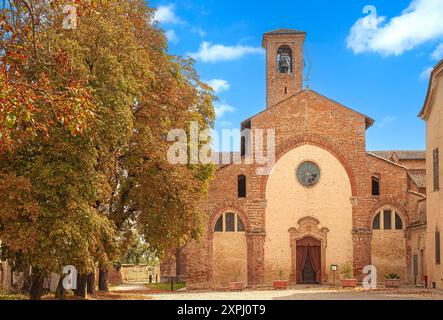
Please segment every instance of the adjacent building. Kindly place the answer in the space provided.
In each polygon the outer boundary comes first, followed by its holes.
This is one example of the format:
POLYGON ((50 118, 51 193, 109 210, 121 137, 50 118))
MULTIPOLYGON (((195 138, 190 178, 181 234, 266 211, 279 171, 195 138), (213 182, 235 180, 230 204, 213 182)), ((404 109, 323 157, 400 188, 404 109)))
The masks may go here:
POLYGON ((426 204, 427 216, 426 239, 426 272, 430 286, 436 288, 443 289, 443 267, 442 263, 441 234, 443 230, 443 172, 441 159, 443 150, 443 59, 432 71, 428 92, 424 106, 420 113, 420 117, 426 121, 426 126, 427 172, 427 199, 426 204))

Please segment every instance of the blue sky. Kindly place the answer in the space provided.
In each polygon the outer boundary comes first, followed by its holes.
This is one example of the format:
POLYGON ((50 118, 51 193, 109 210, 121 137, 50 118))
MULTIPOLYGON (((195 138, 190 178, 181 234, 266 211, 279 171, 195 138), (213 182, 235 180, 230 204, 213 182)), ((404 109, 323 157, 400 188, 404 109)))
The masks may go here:
MULTIPOLYGON (((443 57, 443 0, 423 0, 369 1, 351 0, 333 1, 315 0, 311 1, 289 0, 274 1, 188 0, 179 1, 157 0, 148 3, 158 9, 156 18, 168 36, 170 53, 180 55, 191 55, 197 60, 196 66, 202 80, 213 83, 218 90, 216 130, 238 128, 241 121, 265 109, 265 56, 261 46, 263 32, 281 28, 294 28, 308 33, 305 45, 305 59, 310 68, 310 88, 322 94, 375 119, 375 125, 367 131, 367 150, 401 149, 412 150, 425 148, 425 124, 417 116, 423 104, 427 89, 430 69, 443 57), (364 12, 366 5, 373 5, 364 12)), ((232 148, 239 148, 237 143, 232 148)))

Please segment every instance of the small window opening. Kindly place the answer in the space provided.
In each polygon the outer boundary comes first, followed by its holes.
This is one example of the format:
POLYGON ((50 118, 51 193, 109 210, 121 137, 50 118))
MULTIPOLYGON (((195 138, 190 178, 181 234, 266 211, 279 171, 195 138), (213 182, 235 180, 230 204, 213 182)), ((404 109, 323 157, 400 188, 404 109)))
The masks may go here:
POLYGON ((246 176, 242 175, 241 175, 239 176, 238 177, 238 197, 241 198, 246 198, 247 193, 246 186, 246 176))
POLYGON ((375 196, 380 196, 380 178, 376 176, 373 176, 372 179, 372 195, 375 196))

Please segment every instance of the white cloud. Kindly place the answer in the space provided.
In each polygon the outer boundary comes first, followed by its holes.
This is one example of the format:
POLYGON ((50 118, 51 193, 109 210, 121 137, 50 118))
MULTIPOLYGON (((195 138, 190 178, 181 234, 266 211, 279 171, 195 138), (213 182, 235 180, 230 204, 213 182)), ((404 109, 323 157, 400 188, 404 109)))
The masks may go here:
POLYGON ((433 67, 426 67, 420 75, 420 79, 423 80, 429 80, 431 73, 433 69, 433 67))
POLYGON ((221 118, 225 115, 223 114, 235 112, 236 110, 235 108, 227 104, 221 104, 217 103, 214 107, 216 116, 217 119, 221 118))
POLYGON ((382 119, 382 120, 378 125, 379 128, 384 128, 386 127, 393 122, 397 120, 397 118, 393 116, 387 116, 382 119))
POLYGON ((212 87, 215 93, 220 93, 224 91, 226 91, 230 89, 230 85, 228 81, 220 79, 215 79, 208 81, 208 85, 212 87))
POLYGON ((441 43, 434 51, 431 56, 434 60, 439 60, 443 59, 443 43, 441 43))
POLYGON ((353 50, 355 54, 366 52, 374 52, 385 55, 400 55, 426 42, 434 40, 443 37, 443 0, 413 0, 408 7, 399 16, 395 17, 388 21, 386 17, 378 16, 376 12, 372 11, 369 15, 359 19, 353 26, 347 39, 347 47, 353 50))
POLYGON ((160 6, 158 7, 154 17, 154 20, 158 21, 159 23, 172 24, 181 24, 182 20, 176 15, 175 10, 175 5, 171 4, 172 5, 160 6))
POLYGON ((168 41, 174 43, 178 43, 179 41, 178 37, 175 31, 173 30, 169 30, 165 32, 166 37, 168 41))
POLYGON ((203 42, 200 47, 199 51, 197 53, 193 53, 187 54, 197 60, 200 60, 204 62, 211 62, 228 61, 235 60, 241 58, 246 55, 251 54, 261 54, 264 52, 262 48, 257 47, 243 46, 239 45, 235 46, 226 46, 218 44, 212 44, 208 42, 203 42))
POLYGON ((191 32, 198 34, 199 36, 203 38, 204 37, 205 37, 207 33, 202 29, 198 27, 193 27, 192 29, 191 27, 191 32))

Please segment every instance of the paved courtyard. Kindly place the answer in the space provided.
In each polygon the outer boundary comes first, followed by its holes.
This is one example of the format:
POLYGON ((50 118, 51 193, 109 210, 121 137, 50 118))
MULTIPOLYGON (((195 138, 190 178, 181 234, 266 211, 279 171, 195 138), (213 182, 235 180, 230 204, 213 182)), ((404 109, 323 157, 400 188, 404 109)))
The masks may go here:
POLYGON ((237 292, 189 292, 185 291, 172 293, 162 293, 142 292, 143 284, 134 284, 130 285, 126 284, 113 289, 114 292, 130 294, 132 292, 137 293, 137 299, 144 298, 152 300, 181 300, 185 301, 196 300, 232 300, 236 301, 247 300, 303 300, 307 301, 312 300, 443 300, 443 291, 428 290, 411 287, 407 287, 399 289, 388 289, 366 290, 361 289, 349 290, 345 290, 337 288, 323 287, 319 286, 315 287, 307 287, 303 286, 295 287, 285 291, 266 290, 237 292))

